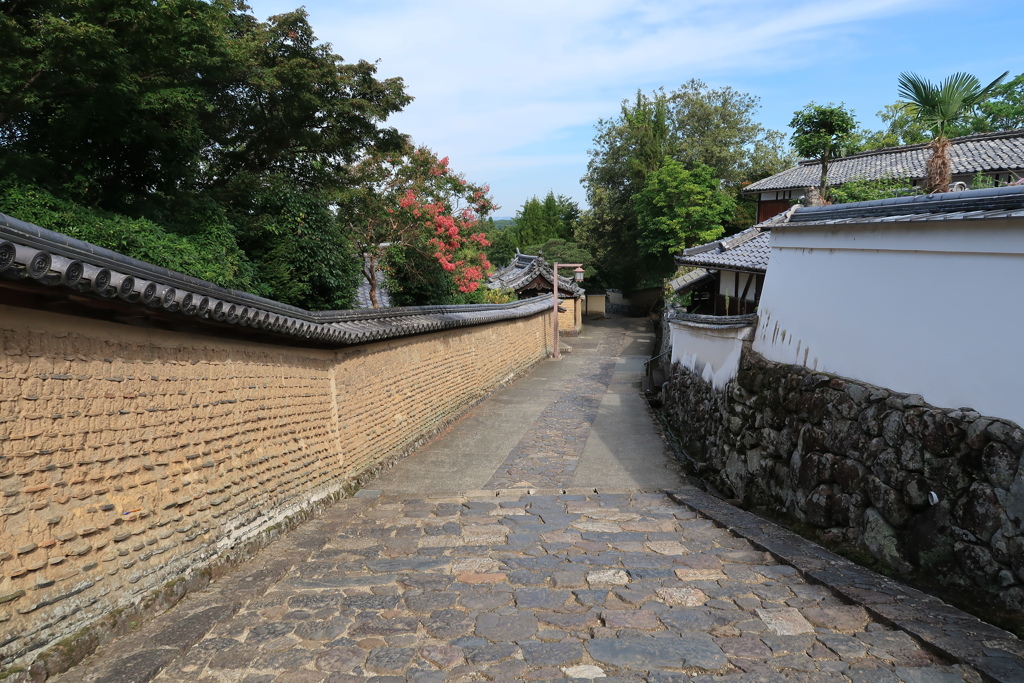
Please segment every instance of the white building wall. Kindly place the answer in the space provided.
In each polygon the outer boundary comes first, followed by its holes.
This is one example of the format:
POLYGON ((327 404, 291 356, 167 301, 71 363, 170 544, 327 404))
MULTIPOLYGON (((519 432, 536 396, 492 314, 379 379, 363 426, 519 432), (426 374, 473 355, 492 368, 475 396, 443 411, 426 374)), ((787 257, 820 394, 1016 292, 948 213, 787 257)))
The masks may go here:
POLYGON ((747 301, 754 302, 757 291, 756 281, 753 281, 756 276, 748 273, 737 273, 735 271, 720 271, 718 295, 727 296, 736 299, 742 298, 747 301), (746 289, 746 296, 742 295, 746 289), (737 284, 737 274, 738 274, 738 287, 737 284))
POLYGON ((678 363, 700 376, 715 388, 721 390, 738 373, 743 341, 750 339, 753 332, 752 326, 738 328, 734 327, 719 328, 670 319, 671 333, 672 364, 678 363))
POLYGON ((1024 311, 1020 305, 1024 286, 1024 221, 926 221, 877 223, 857 225, 776 227, 772 232, 772 252, 759 309, 759 323, 752 348, 771 360, 849 377, 900 392, 919 394, 932 405, 951 408, 968 406, 988 415, 1024 422, 1024 311))

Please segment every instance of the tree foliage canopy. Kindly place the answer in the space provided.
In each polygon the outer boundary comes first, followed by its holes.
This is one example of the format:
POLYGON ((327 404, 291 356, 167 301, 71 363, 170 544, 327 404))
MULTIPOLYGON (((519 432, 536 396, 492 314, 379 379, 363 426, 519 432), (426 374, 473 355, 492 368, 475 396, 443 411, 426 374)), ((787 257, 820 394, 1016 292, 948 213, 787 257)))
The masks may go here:
POLYGON ((856 138, 857 123, 852 112, 845 109, 842 103, 838 106, 831 103, 827 105, 819 105, 812 102, 800 110, 796 111, 789 125, 793 130, 791 140, 794 148, 802 157, 819 159, 823 163, 819 188, 823 197, 827 190, 827 171, 830 160, 845 155, 856 138))
POLYGON ((351 187, 342 193, 339 215, 358 250, 364 256, 363 273, 370 285, 373 305, 377 304, 378 268, 388 273, 388 286, 395 301, 404 305, 446 303, 477 290, 490 267, 483 249, 489 244, 480 229, 480 221, 496 208, 487 186, 473 184, 450 168, 448 157, 440 158, 429 148, 409 146, 400 153, 369 154, 351 168, 351 187))
POLYGON ((648 176, 644 189, 635 197, 640 249, 645 256, 657 257, 665 253, 677 253, 686 248, 713 241, 724 234, 723 223, 729 219, 736 207, 733 198, 719 189, 719 182, 710 166, 698 163, 691 171, 678 161, 667 157, 660 169, 648 176))
POLYGON ((671 158, 687 171, 706 166, 711 177, 723 184, 714 191, 735 193, 741 183, 756 180, 788 168, 794 160, 781 133, 765 129, 752 118, 759 107, 758 98, 727 88, 712 88, 695 78, 673 91, 657 90, 649 96, 639 92, 634 100, 623 101, 618 117, 598 120, 586 174, 583 178, 591 210, 580 223, 581 244, 593 252, 606 284, 628 289, 658 281, 673 270, 667 240, 644 238, 637 220, 637 200, 647 186, 648 178, 671 158), (647 248, 656 243, 664 245, 660 251, 647 248))
POLYGON ((100 244, 152 262, 307 308, 335 308, 350 305, 358 273, 358 258, 338 217, 339 193, 351 184, 350 165, 365 155, 400 149, 405 138, 383 122, 410 102, 401 79, 377 79, 374 63, 345 61, 327 44, 318 41, 302 9, 258 21, 240 0, 46 0, 14 0, 0 4, 0 150, 0 185, 7 189, 1 209, 24 216, 30 196, 53 198, 35 205, 37 221, 48 227, 61 226, 60 215, 122 215, 124 222, 160 243, 205 245, 212 233, 236 276, 173 258, 174 249, 153 250, 108 230, 91 235, 100 244))
MULTIPOLYGON (((1015 129, 1024 127, 1024 73, 1013 79, 1001 82, 992 89, 991 97, 979 103, 974 110, 957 122, 947 124, 946 133, 949 138, 973 134, 1015 129)), ((883 129, 875 131, 862 131, 863 140, 860 148, 867 150, 926 142, 932 139, 933 133, 919 115, 915 104, 905 100, 901 100, 886 106, 876 114, 884 124, 883 129)))
POLYGON ((948 151, 948 134, 950 127, 966 120, 982 102, 990 98, 1009 72, 1005 72, 983 88, 975 76, 961 72, 954 73, 939 83, 934 83, 914 73, 905 72, 900 74, 898 93, 912 108, 915 119, 928 128, 933 136, 932 155, 927 164, 926 191, 931 192, 943 192, 948 191, 952 175, 952 169, 948 151))
POLYGON ((961 72, 955 73, 938 83, 934 83, 912 72, 900 73, 898 94, 906 102, 913 106, 913 116, 930 130, 934 138, 945 138, 951 126, 964 120, 973 113, 979 104, 995 94, 995 90, 1010 72, 1007 71, 983 88, 976 76, 961 72))
POLYGON ((550 240, 558 239, 574 246, 575 233, 580 221, 581 213, 578 203, 565 196, 561 195, 556 196, 552 190, 542 200, 535 196, 525 202, 510 225, 504 225, 498 230, 494 224, 489 225, 488 240, 492 243, 487 251, 489 259, 495 264, 503 265, 510 261, 517 249, 525 253, 533 253, 537 246, 550 240))

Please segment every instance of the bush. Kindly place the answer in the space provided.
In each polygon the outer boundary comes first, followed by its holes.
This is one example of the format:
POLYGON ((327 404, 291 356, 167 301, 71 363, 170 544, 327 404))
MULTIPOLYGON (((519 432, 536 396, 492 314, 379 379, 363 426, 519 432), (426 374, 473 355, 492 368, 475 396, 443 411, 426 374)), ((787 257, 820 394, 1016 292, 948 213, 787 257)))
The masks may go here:
POLYGON ((838 204, 889 198, 919 194, 918 190, 913 187, 911 181, 907 178, 884 177, 875 180, 858 179, 852 180, 837 186, 830 186, 828 190, 829 200, 834 204, 838 204))
POLYGON ((17 183, 0 184, 0 211, 18 219, 36 224, 47 229, 159 266, 208 281, 223 287, 251 291, 254 285, 252 265, 236 244, 229 224, 221 216, 221 221, 199 226, 187 237, 175 233, 148 219, 130 217, 89 208, 60 198, 41 188, 17 183))

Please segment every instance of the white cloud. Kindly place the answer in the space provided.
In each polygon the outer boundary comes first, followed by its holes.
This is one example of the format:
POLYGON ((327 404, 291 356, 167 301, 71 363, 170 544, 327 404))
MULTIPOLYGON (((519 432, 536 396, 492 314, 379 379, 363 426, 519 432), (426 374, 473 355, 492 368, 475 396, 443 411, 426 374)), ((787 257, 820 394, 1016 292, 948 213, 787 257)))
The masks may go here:
MULTIPOLYGON (((580 141, 579 129, 618 112, 618 103, 638 88, 675 87, 693 76, 720 77, 736 72, 777 77, 777 64, 805 65, 829 55, 829 49, 867 22, 903 12, 917 6, 909 0, 834 0, 830 2, 741 2, 737 0, 648 0, 634 3, 609 0, 517 0, 513 2, 470 2, 465 0, 337 2, 311 0, 307 6, 316 34, 347 59, 378 60, 381 77, 402 76, 416 101, 393 119, 394 125, 453 160, 453 167, 475 180, 491 180, 500 203, 510 211, 531 194, 554 191, 581 197, 578 180, 585 170, 587 144, 580 141), (563 159, 546 174, 544 163, 563 159), (537 148, 551 146, 538 157, 537 148)), ((251 3, 260 18, 294 7, 288 0, 258 0, 251 3)))

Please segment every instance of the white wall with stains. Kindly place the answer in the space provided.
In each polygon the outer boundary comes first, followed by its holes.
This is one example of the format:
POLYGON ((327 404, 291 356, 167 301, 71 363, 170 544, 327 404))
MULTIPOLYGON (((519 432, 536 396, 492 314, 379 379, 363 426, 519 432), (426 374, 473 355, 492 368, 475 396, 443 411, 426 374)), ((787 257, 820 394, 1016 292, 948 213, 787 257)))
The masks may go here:
POLYGON ((720 326, 689 322, 677 319, 670 319, 671 331, 672 364, 678 363, 698 375, 716 389, 721 390, 737 375, 744 340, 749 340, 753 331, 752 327, 720 326))
POLYGON ((753 348, 768 359, 859 380, 900 392, 919 394, 932 405, 953 408, 969 406, 984 414, 1024 422, 1024 219, 889 222, 824 226, 784 226, 772 230, 772 253, 763 290, 753 348))

